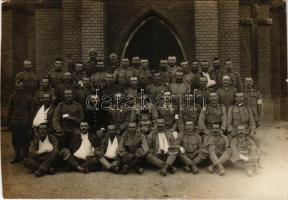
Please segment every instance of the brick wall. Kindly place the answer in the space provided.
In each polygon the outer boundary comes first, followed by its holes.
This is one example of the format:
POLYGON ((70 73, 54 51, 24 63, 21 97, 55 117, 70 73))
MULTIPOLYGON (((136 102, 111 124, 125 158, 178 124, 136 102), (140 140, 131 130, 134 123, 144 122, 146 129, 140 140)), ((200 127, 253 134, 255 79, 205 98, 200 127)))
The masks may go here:
POLYGON ((81 17, 81 1, 77 0, 72 0, 68 1, 63 1, 62 7, 63 9, 62 13, 63 19, 63 51, 64 61, 67 57, 67 55, 72 55, 75 61, 80 60, 81 60, 82 53, 81 48, 82 43, 81 36, 82 36, 81 31, 82 29, 81 24, 82 26, 81 17))
POLYGON ((104 58, 104 4, 103 0, 94 1, 90 0, 82 0, 82 54, 82 60, 85 61, 88 59, 88 52, 90 48, 95 48, 98 53, 98 57, 103 58, 104 58))
POLYGON ((12 89, 11 85, 13 85, 13 12, 12 10, 2 11, 2 35, 1 56, 1 86, 2 91, 1 92, 1 101, 4 105, 7 101, 12 89))
POLYGON ((36 64, 36 71, 39 76, 40 77, 44 76, 52 67, 52 65, 56 56, 62 56, 62 10, 57 8, 37 8, 35 11, 35 46, 36 50, 35 54, 36 64))
POLYGON ((204 59, 210 61, 215 57, 218 57, 218 20, 217 1, 213 0, 195 0, 195 24, 196 42, 195 40, 196 46, 196 55, 198 60, 202 60, 204 59))
POLYGON ((238 72, 240 69, 240 60, 239 54, 240 56, 239 47, 240 49, 239 42, 239 36, 240 38, 239 29, 239 0, 218 0, 218 33, 219 57, 223 59, 230 58, 233 62, 235 68, 238 72))

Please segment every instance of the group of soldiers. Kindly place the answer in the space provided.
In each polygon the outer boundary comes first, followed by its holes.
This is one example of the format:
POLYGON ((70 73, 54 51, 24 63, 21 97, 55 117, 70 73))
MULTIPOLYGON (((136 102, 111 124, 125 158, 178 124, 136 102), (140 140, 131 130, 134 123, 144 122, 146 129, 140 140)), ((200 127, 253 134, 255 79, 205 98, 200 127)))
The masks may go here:
POLYGON ((9 99, 7 121, 12 134, 12 143, 15 155, 11 163, 17 163, 21 162, 37 176, 42 176, 46 174, 53 174, 55 170, 75 170, 85 173, 102 170, 125 174, 134 169, 138 174, 143 174, 145 167, 153 166, 160 169, 159 173, 164 176, 176 172, 176 166, 195 174, 199 172, 199 164, 203 163, 210 173, 216 172, 220 175, 225 175, 225 168, 229 163, 234 165, 241 166, 250 177, 260 168, 259 140, 255 137, 256 129, 261 125, 262 111, 262 100, 260 92, 253 87, 254 83, 252 77, 246 77, 243 86, 239 74, 233 70, 233 64, 231 60, 225 60, 223 67, 218 57, 211 61, 195 61, 190 64, 186 61, 181 62, 181 66, 176 65, 177 61, 175 56, 169 56, 167 60, 160 60, 160 65, 153 68, 149 66, 149 61, 136 56, 131 58, 131 64, 129 58, 122 58, 120 62, 117 55, 113 52, 109 57, 109 65, 105 65, 103 60, 98 59, 95 49, 90 49, 89 54, 89 59, 87 63, 69 61, 65 67, 61 58, 55 58, 54 67, 39 81, 37 77, 32 71, 32 63, 28 60, 24 60, 24 71, 17 74, 15 80, 15 90, 9 99))

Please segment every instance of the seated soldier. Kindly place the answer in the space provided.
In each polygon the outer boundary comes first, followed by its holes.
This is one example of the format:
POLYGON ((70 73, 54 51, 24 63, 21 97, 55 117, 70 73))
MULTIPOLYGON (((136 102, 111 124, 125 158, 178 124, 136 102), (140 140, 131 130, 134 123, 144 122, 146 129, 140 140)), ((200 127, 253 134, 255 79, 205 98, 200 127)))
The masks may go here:
POLYGON ((100 147, 96 149, 96 153, 95 153, 99 159, 100 164, 107 170, 112 171, 116 173, 118 173, 120 168, 119 167, 119 161, 116 155, 117 149, 119 145, 120 139, 121 138, 117 131, 116 130, 116 126, 114 125, 108 125, 107 127, 107 131, 104 138, 102 139, 100 147))
POLYGON ((28 157, 24 159, 23 164, 24 166, 33 171, 35 175, 39 177, 44 175, 53 173, 54 170, 53 170, 52 166, 55 161, 57 157, 58 151, 58 142, 56 138, 52 135, 48 134, 48 127, 46 123, 41 123, 37 128, 37 132, 36 130, 35 135, 30 147, 30 151, 28 157))
POLYGON ((98 163, 98 161, 94 153, 95 153, 95 147, 99 146, 99 141, 97 141, 97 139, 96 135, 89 132, 88 133, 89 127, 88 122, 84 121, 83 120, 80 124, 80 130, 81 134, 79 134, 73 137, 73 138, 70 142, 68 148, 63 148, 59 153, 59 154, 68 164, 70 166, 78 171, 85 173, 89 173, 89 170, 98 163))
POLYGON ((253 176, 255 174, 252 172, 257 172, 258 165, 260 158, 259 152, 256 144, 252 138, 250 136, 250 132, 244 127, 246 126, 238 126, 237 129, 238 135, 233 138, 232 139, 230 144, 232 152, 230 160, 233 164, 245 169, 247 175, 249 176, 253 176))
POLYGON ((148 154, 146 157, 147 161, 153 165, 159 168, 161 168, 160 174, 164 176, 168 175, 167 174, 167 171, 168 167, 171 172, 171 173, 175 173, 176 169, 177 168, 173 166, 173 164, 177 157, 178 151, 178 149, 173 149, 173 147, 176 147, 177 143, 177 139, 172 132, 165 129, 165 124, 164 119, 157 119, 156 122, 157 130, 154 131, 150 133, 148 140, 149 147, 150 149, 148 154))
POLYGON ((193 160, 198 155, 201 148, 202 143, 202 139, 200 135, 199 134, 199 129, 195 128, 193 122, 194 121, 186 121, 185 123, 185 127, 183 132, 180 132, 180 145, 182 148, 179 152, 179 156, 180 160, 184 163, 184 170, 187 172, 191 172, 195 174, 199 172, 199 170, 194 163, 193 160))
POLYGON ((195 164, 199 164, 202 161, 209 157, 209 158, 212 162, 212 164, 207 168, 208 172, 213 173, 216 166, 218 168, 218 172, 221 176, 225 174, 225 170, 223 166, 224 163, 229 160, 231 153, 231 151, 229 147, 229 141, 228 137, 224 135, 219 124, 212 124, 212 128, 210 133, 206 135, 205 136, 202 149, 197 157, 193 160, 195 164))
POLYGON ((127 133, 126 131, 121 138, 118 149, 117 150, 117 155, 121 161, 121 165, 123 165, 121 171, 122 174, 127 174, 129 169, 135 168, 138 174, 143 174, 144 170, 144 169, 140 167, 139 168, 139 164, 143 159, 147 153, 148 153, 149 149, 146 138, 145 136, 137 131, 136 123, 131 121, 128 125, 127 133))

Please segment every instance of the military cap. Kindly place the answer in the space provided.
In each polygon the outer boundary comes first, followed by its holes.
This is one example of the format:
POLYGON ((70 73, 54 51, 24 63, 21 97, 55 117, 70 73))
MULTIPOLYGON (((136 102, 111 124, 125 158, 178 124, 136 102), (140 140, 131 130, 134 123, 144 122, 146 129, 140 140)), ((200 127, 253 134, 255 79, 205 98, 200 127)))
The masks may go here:
POLYGON ((95 48, 90 48, 88 52, 89 54, 93 52, 96 53, 97 53, 95 48))
POLYGON ((138 77, 134 76, 130 77, 130 80, 138 80, 138 77))
POLYGON ((109 56, 109 58, 117 58, 118 57, 116 53, 111 53, 109 56))
POLYGON ((108 130, 112 130, 116 129, 116 126, 113 124, 109 125, 107 127, 108 130))
POLYGON ((228 76, 226 75, 222 77, 222 80, 230 80, 231 79, 230 76, 228 76))
POLYGON ((128 125, 128 127, 136 127, 136 123, 134 122, 129 122, 128 125))

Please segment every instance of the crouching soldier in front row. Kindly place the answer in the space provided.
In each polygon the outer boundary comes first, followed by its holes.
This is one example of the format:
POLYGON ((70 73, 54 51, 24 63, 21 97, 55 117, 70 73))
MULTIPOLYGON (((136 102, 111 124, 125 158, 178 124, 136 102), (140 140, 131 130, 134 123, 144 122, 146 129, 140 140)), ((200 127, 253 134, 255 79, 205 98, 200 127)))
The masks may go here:
POLYGON ((113 172, 118 173, 120 169, 119 166, 120 165, 119 160, 116 155, 119 144, 121 138, 119 134, 117 134, 116 126, 114 125, 107 125, 107 130, 104 137, 101 142, 101 147, 97 148, 95 153, 96 155, 99 159, 100 164, 104 167, 105 170, 108 170, 113 172))
POLYGON ((250 137, 250 132, 244 127, 246 126, 238 126, 237 129, 238 134, 233 138, 232 139, 230 144, 232 152, 231 158, 230 159, 233 164, 240 167, 245 169, 247 175, 249 176, 253 176, 255 171, 256 174, 258 168, 258 164, 260 159, 259 151, 256 144, 253 139, 253 138, 250 137))
POLYGON ((195 164, 197 164, 204 160, 208 157, 212 161, 211 165, 207 167, 207 171, 211 173, 213 173, 215 168, 217 167, 218 168, 218 172, 221 176, 225 174, 225 170, 223 166, 229 159, 231 154, 231 150, 229 147, 229 141, 228 137, 224 135, 219 124, 212 124, 212 126, 211 133, 205 136, 202 149, 198 156, 193 160, 195 164))
POLYGON ((63 148, 59 153, 59 154, 68 165, 78 171, 85 173, 89 173, 89 170, 97 164, 98 164, 98 161, 95 155, 94 156, 95 151, 95 147, 99 146, 96 135, 93 134, 88 132, 89 128, 88 122, 82 121, 80 124, 80 134, 74 136, 67 148, 63 148))
POLYGON ((143 174, 144 170, 144 169, 138 166, 148 152, 149 148, 147 143, 146 136, 142 134, 137 131, 136 123, 134 122, 129 122, 127 132, 124 132, 123 136, 121 138, 118 149, 117 150, 117 156, 120 158, 122 167, 121 172, 123 174, 127 174, 129 169, 133 169, 132 168, 136 169, 137 173, 142 174, 143 174))
POLYGON ((150 149, 148 154, 146 158, 148 162, 155 166, 159 168, 162 168, 160 172, 161 175, 166 176, 167 174, 167 169, 168 169, 172 172, 170 173, 175 173, 176 169, 173 165, 174 162, 177 157, 178 151, 179 150, 172 147, 177 145, 177 137, 179 136, 173 134, 172 131, 169 131, 165 129, 165 124, 164 119, 157 119, 156 122, 157 130, 151 132, 151 133, 148 138, 149 147, 150 149))
POLYGON ((184 170, 187 172, 191 172, 195 174, 199 172, 199 170, 196 166, 193 161, 194 158, 198 156, 199 152, 201 149, 202 143, 202 139, 200 135, 199 136, 200 130, 195 128, 193 122, 194 121, 186 121, 184 131, 179 133, 180 139, 180 146, 179 156, 180 160, 184 163, 184 170))
POLYGON ((50 133, 48 136, 48 125, 44 123, 43 123, 38 126, 38 127, 33 140, 30 147, 29 157, 25 158, 23 162, 23 165, 29 169, 34 172, 35 175, 39 177, 44 175, 47 174, 52 174, 54 171, 52 167, 57 157, 58 153, 58 142, 56 138, 52 135, 50 133))

